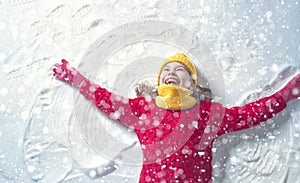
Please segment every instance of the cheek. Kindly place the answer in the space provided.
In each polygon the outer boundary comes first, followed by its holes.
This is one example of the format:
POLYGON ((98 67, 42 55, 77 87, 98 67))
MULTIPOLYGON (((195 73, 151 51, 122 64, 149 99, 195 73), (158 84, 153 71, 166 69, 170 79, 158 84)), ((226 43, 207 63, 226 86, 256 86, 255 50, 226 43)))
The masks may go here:
POLYGON ((163 84, 163 80, 162 77, 159 81, 159 84, 163 84))
POLYGON ((162 74, 161 73, 159 83, 163 83, 163 80, 165 76, 166 75, 162 74))
POLYGON ((183 85, 189 87, 193 85, 193 82, 189 74, 186 74, 182 76, 182 79, 183 85))
POLYGON ((180 77, 182 80, 182 81, 186 82, 190 80, 191 78, 188 74, 184 73, 182 73, 181 72, 180 77))

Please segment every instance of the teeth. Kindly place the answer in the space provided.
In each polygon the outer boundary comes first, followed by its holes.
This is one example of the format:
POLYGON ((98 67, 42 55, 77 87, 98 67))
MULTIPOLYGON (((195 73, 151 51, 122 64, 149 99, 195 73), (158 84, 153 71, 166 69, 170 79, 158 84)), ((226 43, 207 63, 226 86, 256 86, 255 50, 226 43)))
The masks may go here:
POLYGON ((172 84, 176 85, 177 83, 178 82, 174 79, 167 79, 166 82, 166 84, 172 84))

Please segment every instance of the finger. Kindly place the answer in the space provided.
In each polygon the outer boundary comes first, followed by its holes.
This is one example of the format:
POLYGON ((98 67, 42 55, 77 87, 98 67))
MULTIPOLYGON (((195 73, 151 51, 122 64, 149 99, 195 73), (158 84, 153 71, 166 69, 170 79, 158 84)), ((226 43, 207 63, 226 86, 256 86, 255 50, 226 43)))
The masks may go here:
POLYGON ((58 75, 62 75, 65 71, 60 68, 53 68, 56 70, 52 70, 58 75))
POLYGON ((56 70, 53 69, 53 76, 58 77, 59 77, 59 75, 56 70))
POLYGON ((61 77, 61 75, 55 67, 53 70, 53 76, 57 77, 61 77))
POLYGON ((60 67, 61 65, 57 63, 53 65, 56 67, 60 67))
POLYGON ((69 62, 64 59, 62 59, 62 63, 67 64, 69 64, 67 63, 69 62))

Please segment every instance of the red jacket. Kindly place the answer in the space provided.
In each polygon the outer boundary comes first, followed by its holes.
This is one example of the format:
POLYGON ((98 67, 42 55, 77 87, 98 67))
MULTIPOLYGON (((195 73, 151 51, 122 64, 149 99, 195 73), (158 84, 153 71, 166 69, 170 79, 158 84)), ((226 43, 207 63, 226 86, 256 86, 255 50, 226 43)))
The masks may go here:
POLYGON ((212 182, 212 145, 215 139, 223 134, 252 127, 261 123, 274 116, 286 107, 287 100, 284 100, 280 91, 272 95, 240 107, 224 108, 221 104, 208 101, 202 101, 192 108, 184 111, 168 110, 158 108, 153 100, 140 97, 133 99, 127 99, 116 95, 97 85, 91 92, 90 82, 86 82, 81 88, 80 91, 87 99, 92 100, 97 107, 111 118, 117 120, 133 129, 136 133, 139 139, 143 152, 144 162, 140 176, 140 182, 212 182))

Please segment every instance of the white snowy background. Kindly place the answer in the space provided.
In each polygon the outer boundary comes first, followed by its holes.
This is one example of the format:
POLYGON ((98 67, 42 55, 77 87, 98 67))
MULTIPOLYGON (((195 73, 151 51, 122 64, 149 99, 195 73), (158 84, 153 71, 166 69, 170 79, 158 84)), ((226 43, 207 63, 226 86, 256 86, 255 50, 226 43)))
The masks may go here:
MULTIPOLYGON (((0 0, 0 76, 1 80, 0 95, 0 182, 137 182, 140 168, 139 164, 116 163, 99 156, 83 136, 82 132, 75 126, 73 96, 77 97, 73 89, 54 79, 51 74, 51 66, 62 58, 66 58, 76 67, 92 43, 103 34, 124 23, 147 20, 159 20, 172 22, 187 28, 202 39, 215 57, 224 79, 225 93, 224 105, 228 107, 243 104, 272 93, 284 85, 297 71, 300 66, 300 2, 296 0, 265 1, 261 0, 227 0, 211 1, 197 0, 159 1, 131 0, 95 1, 63 0, 59 1, 33 0, 0 0)), ((215 142, 213 169, 215 182, 300 182, 300 123, 299 100, 288 103, 289 107, 279 115, 265 124, 255 128, 235 133, 222 137, 215 142)), ((128 147, 137 139, 133 134, 129 133, 120 139, 127 139, 128 147)), ((133 47, 127 52, 143 55, 145 48, 133 47)), ((105 83, 110 77, 97 79, 109 88, 113 83, 105 83)), ((122 127, 116 127, 113 135, 121 135, 122 127)), ((106 121, 98 112, 94 120, 106 121)), ((89 107, 87 113, 96 114, 95 108, 89 107)), ((119 147, 118 152, 124 152, 119 147)), ((111 71, 111 75, 118 74, 111 71)), ((108 68, 115 65, 107 65, 108 68)), ((137 150, 139 145, 135 144, 137 150)))

